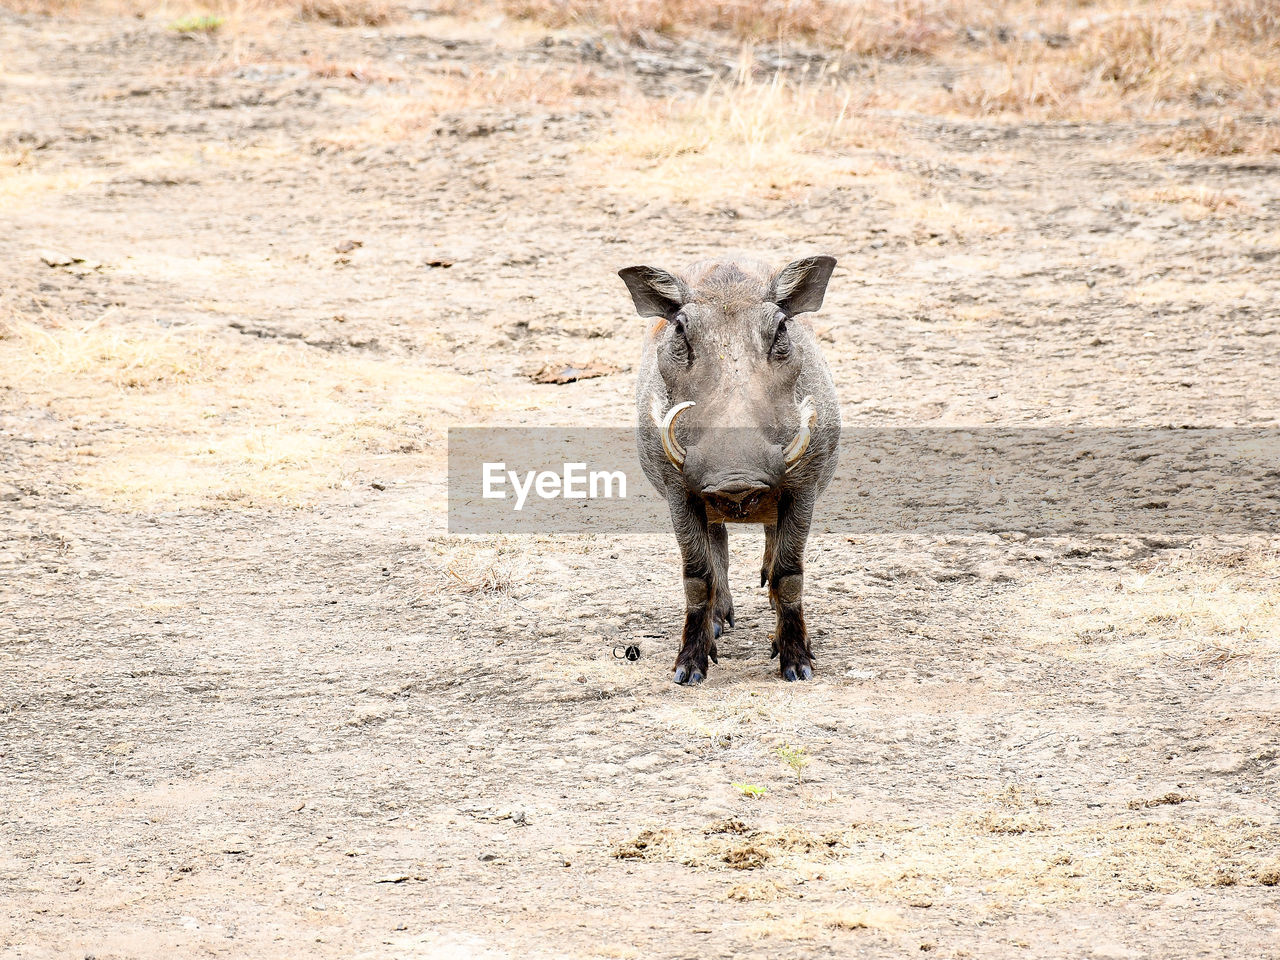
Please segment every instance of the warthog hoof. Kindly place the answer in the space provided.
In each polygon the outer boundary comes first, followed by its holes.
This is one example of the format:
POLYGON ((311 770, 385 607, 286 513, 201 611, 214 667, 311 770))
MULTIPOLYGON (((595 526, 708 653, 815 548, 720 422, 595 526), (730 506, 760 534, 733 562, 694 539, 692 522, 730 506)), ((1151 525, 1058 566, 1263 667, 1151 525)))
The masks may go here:
POLYGON ((789 682, 811 679, 813 674, 812 667, 806 663, 802 663, 794 666, 788 665, 782 669, 782 680, 789 682))
POLYGON ((682 685, 698 685, 705 679, 709 672, 709 661, 718 663, 716 646, 713 641, 706 650, 698 650, 695 645, 686 646, 677 658, 673 679, 675 683, 682 685))
POLYGON ((681 685, 699 685, 705 678, 704 673, 695 666, 690 666, 682 664, 676 667, 673 678, 675 683, 681 685))

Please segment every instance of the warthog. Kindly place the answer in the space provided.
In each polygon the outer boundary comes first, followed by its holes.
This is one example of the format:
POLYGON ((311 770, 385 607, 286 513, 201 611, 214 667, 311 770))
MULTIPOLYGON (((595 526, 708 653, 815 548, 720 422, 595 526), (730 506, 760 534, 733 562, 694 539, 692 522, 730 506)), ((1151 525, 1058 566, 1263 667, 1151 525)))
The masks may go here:
POLYGON ((667 501, 682 555, 686 611, 681 648, 675 661, 674 680, 680 684, 700 684, 718 658, 716 640, 734 621, 734 607, 729 585, 727 523, 763 523, 766 543, 760 574, 777 617, 771 654, 779 659, 782 679, 791 681, 811 678, 813 659, 802 609, 804 551, 816 501, 835 473, 841 417, 832 379, 811 328, 796 315, 819 310, 836 260, 827 256, 798 260, 777 271, 751 261, 705 261, 676 274, 643 265, 620 270, 640 316, 657 318, 646 337, 637 386, 637 442, 644 473, 667 501))

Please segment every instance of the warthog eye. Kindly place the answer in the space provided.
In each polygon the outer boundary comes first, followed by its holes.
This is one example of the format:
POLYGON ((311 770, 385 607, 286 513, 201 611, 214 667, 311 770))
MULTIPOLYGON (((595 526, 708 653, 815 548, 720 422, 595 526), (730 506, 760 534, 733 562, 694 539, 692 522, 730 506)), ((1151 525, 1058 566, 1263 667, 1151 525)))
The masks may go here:
POLYGON ((789 356, 791 344, 787 330, 787 317, 780 313, 778 317, 774 336, 768 354, 770 359, 783 360, 789 356))
POLYGON ((687 365, 692 363, 693 359, 692 346, 688 339, 684 313, 677 313, 673 319, 674 331, 671 342, 671 351, 676 358, 687 365))

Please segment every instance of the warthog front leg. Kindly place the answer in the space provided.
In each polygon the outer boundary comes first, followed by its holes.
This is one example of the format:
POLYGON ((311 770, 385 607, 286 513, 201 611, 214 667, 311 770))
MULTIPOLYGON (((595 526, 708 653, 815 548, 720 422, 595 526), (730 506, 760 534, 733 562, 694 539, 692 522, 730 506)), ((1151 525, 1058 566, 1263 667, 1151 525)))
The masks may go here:
POLYGON ((805 547, 812 517, 812 499, 794 499, 787 493, 781 498, 768 578, 770 599, 776 614, 773 655, 779 658, 781 676, 785 681, 806 680, 812 677, 813 658, 807 635, 802 602, 804 580, 803 565, 805 547))
POLYGON ((681 550, 683 563, 683 582, 686 607, 681 649, 676 659, 673 678, 677 684, 698 684, 704 680, 709 670, 709 661, 718 662, 714 630, 718 588, 720 584, 711 532, 707 523, 704 509, 697 502, 679 501, 673 499, 670 503, 674 530, 681 550))

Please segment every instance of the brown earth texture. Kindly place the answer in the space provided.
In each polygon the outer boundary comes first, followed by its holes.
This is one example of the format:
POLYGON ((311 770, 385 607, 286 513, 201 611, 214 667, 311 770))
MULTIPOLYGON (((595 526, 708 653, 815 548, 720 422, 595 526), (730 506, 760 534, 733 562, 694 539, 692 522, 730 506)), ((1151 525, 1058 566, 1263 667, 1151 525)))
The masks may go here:
POLYGON ((625 958, 630 957, 1280 957, 1280 538, 1264 530, 816 534, 808 546, 806 607, 818 669, 812 682, 783 684, 768 651, 773 619, 757 583, 762 535, 735 529, 730 544, 738 620, 700 688, 670 682, 682 619, 679 557, 672 536, 647 533, 450 535, 445 522, 448 427, 628 425, 643 330, 615 270, 638 262, 670 267, 740 249, 779 264, 815 252, 840 261, 815 327, 832 368, 847 427, 1274 427, 1280 415, 1280 127, 1275 126, 1280 14, 1272 3, 1100 4, 528 3, 74 4, 5 1, 0 12, 0 953, 7 957, 625 958), (603 375, 534 378, 546 366, 603 375))

